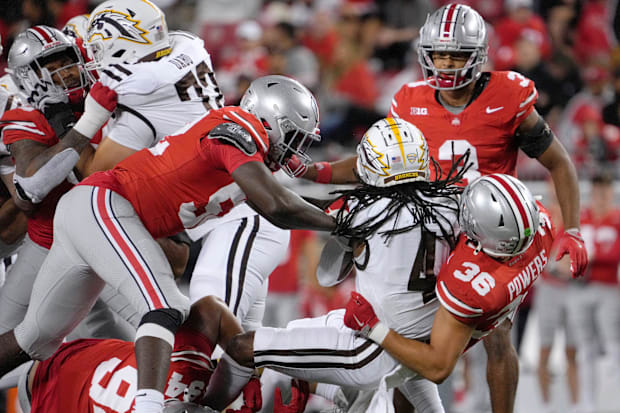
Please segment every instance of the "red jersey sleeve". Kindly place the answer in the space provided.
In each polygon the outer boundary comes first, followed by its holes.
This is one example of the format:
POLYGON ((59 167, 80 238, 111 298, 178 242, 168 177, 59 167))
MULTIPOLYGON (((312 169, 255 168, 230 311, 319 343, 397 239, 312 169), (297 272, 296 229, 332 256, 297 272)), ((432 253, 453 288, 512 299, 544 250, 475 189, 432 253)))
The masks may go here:
POLYGON ((411 103, 416 101, 413 97, 415 93, 415 88, 418 86, 423 86, 427 83, 423 80, 421 81, 413 82, 405 84, 401 87, 397 93, 393 97, 390 109, 388 113, 388 117, 405 117, 409 114, 408 109, 411 105, 411 103))
POLYGON ((33 140, 49 146, 56 144, 58 141, 54 131, 40 111, 28 107, 18 108, 5 112, 0 121, 0 133, 5 146, 23 139, 33 140))
POLYGON ((226 170, 231 175, 237 168, 246 163, 255 161, 264 162, 262 155, 258 152, 253 155, 247 155, 235 147, 215 140, 209 140, 210 145, 208 149, 209 155, 215 164, 219 167, 226 170))
POLYGON ((446 281, 442 280, 436 284, 436 293, 443 307, 449 311, 456 319, 465 324, 475 326, 478 322, 480 317, 484 315, 484 309, 471 301, 473 301, 465 289, 459 289, 455 284, 449 285, 446 281))
POLYGON ((506 77, 506 89, 508 100, 515 107, 507 113, 511 113, 510 128, 513 135, 519 126, 534 110, 534 106, 537 101, 538 93, 533 81, 517 72, 508 71, 499 73, 506 77))

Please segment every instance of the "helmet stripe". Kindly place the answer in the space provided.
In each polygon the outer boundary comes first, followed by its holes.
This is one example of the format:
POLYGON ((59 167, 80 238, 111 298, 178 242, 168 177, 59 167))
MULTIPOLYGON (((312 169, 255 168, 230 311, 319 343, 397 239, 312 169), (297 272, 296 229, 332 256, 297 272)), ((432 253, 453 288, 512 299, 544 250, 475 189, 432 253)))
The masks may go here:
POLYGON ((402 138, 399 127, 394 118, 389 117, 385 119, 387 122, 391 130, 394 134, 398 144, 402 156, 403 162, 404 165, 406 161, 406 159, 402 138))
POLYGON ((36 26, 32 27, 32 29, 38 36, 36 37, 40 37, 44 40, 42 42, 43 44, 50 43, 53 41, 52 37, 50 36, 46 30, 45 30, 40 26, 36 26))
POLYGON ((454 36, 453 32, 455 25, 455 15, 458 11, 459 5, 457 4, 450 4, 446 10, 443 17, 443 23, 441 32, 440 37, 447 38, 453 38, 454 36))

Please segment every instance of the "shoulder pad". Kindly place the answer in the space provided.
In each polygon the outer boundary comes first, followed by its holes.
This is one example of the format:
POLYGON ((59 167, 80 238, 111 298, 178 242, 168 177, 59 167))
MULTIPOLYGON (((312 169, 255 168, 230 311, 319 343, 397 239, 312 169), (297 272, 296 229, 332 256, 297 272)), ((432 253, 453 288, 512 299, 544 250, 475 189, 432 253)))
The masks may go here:
POLYGON ((241 126, 235 123, 227 122, 218 125, 209 132, 208 137, 210 139, 217 139, 236 147, 249 157, 257 153, 257 146, 250 133, 241 126))

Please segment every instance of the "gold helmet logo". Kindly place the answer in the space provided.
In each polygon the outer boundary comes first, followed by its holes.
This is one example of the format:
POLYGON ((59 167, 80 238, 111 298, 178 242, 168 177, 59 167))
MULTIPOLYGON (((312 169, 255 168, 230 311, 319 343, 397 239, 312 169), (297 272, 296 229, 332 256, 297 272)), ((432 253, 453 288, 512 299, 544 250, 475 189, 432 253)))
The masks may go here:
POLYGON ((88 32, 88 41, 93 41, 97 36, 104 40, 112 39, 113 35, 109 28, 115 28, 118 34, 117 38, 126 40, 132 42, 143 44, 151 44, 151 41, 145 37, 147 31, 140 27, 140 21, 133 19, 132 15, 115 10, 110 9, 101 11, 101 12, 94 16, 88 32))

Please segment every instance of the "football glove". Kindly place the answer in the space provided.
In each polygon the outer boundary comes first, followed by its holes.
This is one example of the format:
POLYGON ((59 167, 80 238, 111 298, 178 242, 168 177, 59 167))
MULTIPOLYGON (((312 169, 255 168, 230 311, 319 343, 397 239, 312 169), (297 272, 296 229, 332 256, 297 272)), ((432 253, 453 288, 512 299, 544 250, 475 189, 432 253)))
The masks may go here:
POLYGON ((352 291, 350 299, 346 306, 346 310, 344 318, 344 322, 346 326, 354 330, 358 331, 360 335, 370 339, 381 345, 385 338, 389 332, 389 328, 379 321, 370 303, 359 293, 352 291))
POLYGON ((560 260, 564 255, 568 253, 570 258, 570 268, 572 275, 574 278, 582 276, 585 272, 588 262, 588 256, 584 240, 577 228, 572 228, 564 231, 560 236, 557 242, 558 252, 556 257, 556 261, 560 260))
POLYGON ((307 403, 309 395, 309 386, 308 382, 301 380, 295 379, 291 380, 292 386, 291 390, 292 390, 291 400, 288 405, 284 405, 282 401, 282 397, 280 388, 276 388, 275 392, 274 407, 274 413, 303 413, 307 403))

